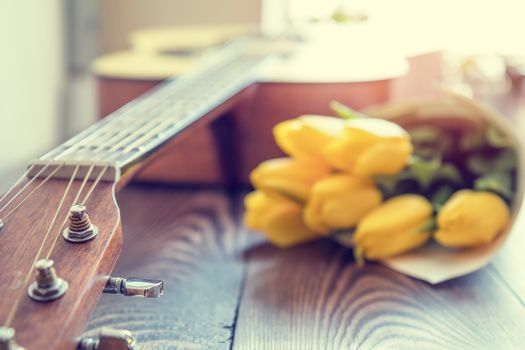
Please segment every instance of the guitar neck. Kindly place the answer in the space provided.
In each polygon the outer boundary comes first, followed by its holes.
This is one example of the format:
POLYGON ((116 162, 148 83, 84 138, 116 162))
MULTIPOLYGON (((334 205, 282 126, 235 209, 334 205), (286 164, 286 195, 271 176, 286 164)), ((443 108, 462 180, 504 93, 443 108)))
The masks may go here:
POLYGON ((234 43, 205 57, 195 70, 184 76, 166 81, 147 93, 127 104, 42 157, 30 163, 29 176, 50 176, 66 179, 74 174, 80 179, 88 175, 94 178, 103 171, 102 180, 117 181, 123 169, 143 159, 181 132, 248 86, 257 78, 256 71, 267 55, 263 52, 255 52, 248 50, 253 44, 249 38, 242 41, 234 43), (101 171, 92 171, 87 168, 94 168, 101 171))

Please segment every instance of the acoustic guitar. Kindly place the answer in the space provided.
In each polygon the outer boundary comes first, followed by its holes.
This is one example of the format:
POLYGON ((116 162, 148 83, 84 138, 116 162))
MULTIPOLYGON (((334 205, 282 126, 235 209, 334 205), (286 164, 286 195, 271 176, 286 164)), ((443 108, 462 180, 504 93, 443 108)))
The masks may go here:
MULTIPOLYGON (((109 277, 120 252, 122 237, 118 205, 115 200, 115 192, 122 188, 147 165, 171 153, 178 143, 191 138, 195 131, 212 124, 221 156, 221 177, 225 179, 242 177, 236 161, 235 122, 242 120, 242 130, 251 130, 244 140, 257 136, 260 130, 250 128, 250 117, 264 113, 270 115, 276 110, 293 113, 294 105, 304 97, 294 94, 295 103, 287 99, 282 86, 276 83, 267 84, 262 92, 257 84, 258 72, 273 53, 272 49, 260 37, 244 37, 229 44, 204 57, 194 70, 174 80, 167 80, 40 158, 31 162, 23 175, 11 189, 0 198, 0 350, 82 349, 86 350, 133 349, 134 340, 127 331, 107 330, 95 338, 81 337, 86 322, 102 292, 145 297, 159 297, 163 291, 162 281, 109 277), (256 96, 270 98, 272 103, 257 101, 256 96), (218 118, 235 110, 235 118, 218 118)), ((258 162, 263 153, 255 140, 251 145, 252 162, 258 162)), ((343 85, 337 85, 318 93, 325 98, 343 85)), ((201 156, 196 150, 185 155, 196 158, 201 156)), ((263 122, 269 125, 274 122, 271 118, 263 122)), ((363 105, 374 101, 359 101, 363 105)))
MULTIPOLYGON (((386 102, 406 93, 407 81, 407 60, 399 54, 356 43, 354 34, 343 31, 341 42, 348 41, 349 45, 326 45, 317 39, 302 38, 293 42, 295 49, 280 57, 263 69, 256 87, 247 92, 243 103, 228 111, 227 116, 223 116, 220 123, 195 130, 190 138, 177 143, 177 152, 167 152, 163 158, 152 163, 138 175, 138 179, 153 182, 192 184, 247 184, 249 171, 262 160, 282 155, 274 144, 270 129, 278 122, 295 115, 306 114, 331 114, 329 106, 332 99, 357 108, 386 102), (237 169, 224 173, 225 158, 219 152, 224 146, 217 146, 217 141, 224 137, 225 128, 232 134, 237 169), (191 156, 197 150, 200 156, 191 156)), ((93 62, 93 71, 97 79, 99 116, 104 117, 159 84, 169 76, 176 77, 191 69, 198 57, 208 50, 236 37, 241 33, 253 33, 253 25, 227 25, 185 26, 169 28, 148 28, 132 33, 129 40, 132 49, 104 55, 93 62)), ((425 69, 418 71, 418 77, 428 81, 434 81, 441 66, 435 52, 416 55, 408 58, 412 71, 422 65, 425 69)), ((409 94, 413 96, 428 92, 420 84, 409 94)))

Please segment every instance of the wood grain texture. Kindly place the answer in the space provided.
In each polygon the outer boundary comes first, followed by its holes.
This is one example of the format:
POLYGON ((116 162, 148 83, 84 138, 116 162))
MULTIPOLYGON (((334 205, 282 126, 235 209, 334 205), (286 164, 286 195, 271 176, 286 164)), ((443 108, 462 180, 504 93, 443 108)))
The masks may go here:
POLYGON ((166 280, 166 292, 163 298, 146 300, 104 295, 89 325, 89 333, 93 334, 102 326, 130 329, 135 333, 139 342, 139 349, 359 349, 523 349, 525 342, 525 309, 515 290, 501 277, 517 279, 520 270, 511 265, 522 246, 515 245, 516 253, 498 257, 495 263, 472 275, 435 286, 403 276, 377 264, 370 264, 361 269, 355 265, 350 251, 326 240, 285 250, 278 249, 263 242, 262 237, 243 230, 238 221, 238 196, 210 190, 180 190, 168 187, 147 187, 134 185, 124 191, 119 199, 122 206, 124 231, 124 249, 114 274, 160 278, 166 280))
POLYGON ((147 186, 130 186, 119 197, 123 214, 124 248, 125 254, 121 256, 113 275, 144 277, 164 279, 165 285, 165 295, 158 299, 140 299, 111 295, 104 295, 89 324, 88 334, 95 334, 103 325, 132 330, 138 341, 140 350, 147 349, 229 349, 238 300, 244 271, 242 261, 238 259, 238 248, 243 246, 244 232, 238 230, 238 209, 223 192, 217 191, 194 192, 173 190, 168 188, 147 186))
MULTIPOLYGON (((100 182, 86 203, 91 220, 100 229, 97 238, 83 244, 74 244, 66 242, 62 237, 62 225, 81 186, 81 181, 74 181, 54 224, 51 224, 65 190, 67 181, 61 180, 49 180, 5 220, 5 226, 0 233, 0 257, 2 294, 0 298, 0 325, 3 325, 16 300, 20 298, 20 303, 11 326, 17 330, 17 341, 28 350, 53 349, 76 349, 76 338, 84 329, 86 320, 95 306, 105 283, 103 276, 107 275, 112 269, 120 251, 121 242, 119 212, 114 199, 114 183, 100 182), (64 296, 50 303, 35 302, 27 296, 27 286, 34 281, 34 272, 31 270, 31 278, 28 283, 24 282, 40 247, 44 243, 40 258, 44 258, 51 249, 54 239, 58 239, 50 258, 54 260, 58 275, 69 283, 69 289, 64 296), (47 231, 51 225, 51 230, 48 239, 44 240, 47 231)), ((1 218, 24 199, 22 194, 1 214, 1 218)), ((39 186, 41 179, 37 179, 29 185, 24 194, 39 186)), ((90 186, 90 182, 86 182, 82 196, 86 194, 90 186)), ((21 188, 25 183, 26 179, 17 188, 21 188)))
POLYGON ((507 286, 494 276, 489 267, 471 275, 435 286, 396 273, 380 265, 370 264, 362 268, 355 266, 351 252, 330 242, 319 242, 284 251, 265 245, 249 251, 249 265, 236 328, 234 349, 461 349, 523 349, 525 342, 525 309, 507 286))

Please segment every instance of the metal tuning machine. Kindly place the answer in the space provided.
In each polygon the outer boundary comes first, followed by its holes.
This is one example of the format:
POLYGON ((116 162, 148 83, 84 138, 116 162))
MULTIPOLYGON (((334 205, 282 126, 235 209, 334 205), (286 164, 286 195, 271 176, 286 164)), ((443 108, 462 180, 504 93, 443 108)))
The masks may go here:
POLYGON ((68 283, 57 276, 53 260, 47 259, 42 259, 37 261, 35 265, 36 273, 36 281, 31 284, 28 289, 28 294, 33 300, 43 302, 51 301, 61 297, 68 291, 68 283))
POLYGON ((13 328, 7 327, 0 327, 0 350, 24 350, 26 349, 22 347, 17 344, 15 340, 15 331, 13 328))
POLYGON ((64 229, 63 234, 64 239, 72 243, 81 243, 86 242, 96 237, 98 233, 98 227, 92 224, 86 212, 86 207, 81 204, 75 204, 70 208, 69 225, 64 229))
POLYGON ((121 294, 127 296, 131 296, 149 298, 157 298, 163 295, 163 281, 159 280, 144 279, 138 278, 131 278, 109 277, 103 291, 104 293, 115 294, 121 294))
POLYGON ((84 337, 80 339, 77 350, 131 350, 135 349, 135 341, 131 333, 127 330, 120 330, 108 328, 103 328, 97 337, 84 337))

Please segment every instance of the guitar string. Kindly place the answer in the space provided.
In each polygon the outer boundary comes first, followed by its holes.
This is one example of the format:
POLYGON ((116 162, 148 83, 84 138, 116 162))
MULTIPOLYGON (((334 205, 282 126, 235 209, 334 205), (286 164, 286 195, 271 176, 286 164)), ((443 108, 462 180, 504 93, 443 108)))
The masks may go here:
MULTIPOLYGON (((67 195, 75 178, 79 168, 79 164, 77 164, 73 173, 70 179, 55 215, 38 251, 29 271, 24 280, 23 286, 26 285, 30 277, 35 264, 37 262, 45 243, 54 224, 67 195)), ((9 313, 5 323, 5 327, 8 327, 14 318, 20 302, 22 294, 19 294, 9 313)), ((82 202, 85 203, 89 198, 93 191, 100 181, 104 172, 108 169, 109 165, 107 165, 101 171, 87 194, 82 202)), ((84 179, 81 187, 77 194, 73 203, 75 203, 80 195, 94 165, 92 163, 90 170, 84 179)), ((55 238, 46 258, 49 258, 52 253, 59 238, 55 238)), ((43 181, 47 181, 64 163, 63 163, 43 181)), ((153 121, 151 120, 141 125, 142 129, 153 121)), ((32 180, 38 177, 38 175, 50 164, 46 164, 44 168, 32 180)), ((128 131, 130 126, 117 134, 128 131)), ((68 216, 60 228, 61 229, 67 222, 68 216)), ((130 136, 129 134, 119 142, 121 142, 130 136)), ((145 135, 140 135, 138 139, 143 139, 145 135)), ((131 139, 132 143, 136 143, 136 140, 131 139)), ((94 149, 102 150, 101 146, 94 149)), ((118 156, 118 154, 114 154, 109 157, 118 156)), ((23 200, 25 201, 34 191, 23 200)), ((64 151, 57 156, 63 155, 64 151)), ((42 182, 35 190, 43 184, 42 182)), ((153 128, 154 131, 158 126, 153 128)), ((152 132, 151 128, 148 132, 152 132)), ((60 235, 55 236, 60 238, 60 235)))
MULTIPOLYGON (((60 211, 78 171, 80 166, 81 165, 77 164, 69 180, 68 184, 60 202, 59 206, 45 235, 30 268, 24 279, 22 286, 27 285, 34 267, 43 249, 60 211)), ((37 190, 53 176, 65 163, 65 161, 57 166, 49 175, 18 204, 4 219, 11 214, 37 190)), ((9 312, 3 327, 9 327, 11 324, 18 309, 23 293, 20 293, 15 300, 9 312)), ((82 203, 88 202, 87 201, 102 178, 103 174, 107 171, 110 165, 106 165, 101 171, 92 185, 89 191, 84 198, 82 203)), ((93 169, 95 164, 92 164, 73 202, 74 203, 77 201, 90 174, 93 169)), ((19 191, 16 195, 17 196, 44 171, 52 163, 48 163, 28 182, 23 189, 19 191)), ((49 258, 53 251, 60 235, 57 235, 54 240, 50 248, 46 258, 49 258)), ((61 226, 60 229, 67 223, 68 216, 61 226)), ((118 154, 114 154, 111 156, 118 156, 118 154)), ((6 204, 9 205, 11 201, 6 204)))
MULTIPOLYGON (((156 118, 152 111, 146 113, 145 118, 151 115, 151 119, 142 120, 136 121, 136 120, 124 118, 125 114, 121 115, 119 119, 115 118, 110 122, 119 122, 131 120, 127 125, 116 133, 110 133, 107 129, 111 127, 111 123, 106 123, 99 129, 94 131, 78 144, 70 148, 64 150, 54 157, 55 159, 59 159, 70 153, 82 150, 82 148, 86 146, 86 140, 95 141, 102 139, 103 144, 95 146, 94 150, 101 150, 108 143, 115 142, 114 138, 126 133, 125 138, 126 138, 140 130, 152 122, 154 122, 156 118), (97 138, 97 132, 101 133, 97 138), (109 135, 109 137, 105 139, 104 137, 109 135), (137 125, 140 128, 137 130, 137 125)), ((160 104, 165 103, 165 100, 161 100, 160 104)), ((148 103, 152 104, 153 102, 148 103)))
POLYGON ((95 181, 92 185, 89 191, 84 198, 80 203, 83 205, 85 205, 85 204, 100 181, 102 177, 109 167, 109 165, 106 165, 101 171, 95 180, 95 181))
MULTIPOLYGON (((143 104, 137 104, 133 110, 128 110, 113 116, 109 116, 102 121, 100 126, 87 135, 79 142, 73 146, 62 151, 55 157, 61 157, 69 153, 77 151, 88 145, 88 141, 95 141, 111 134, 111 135, 108 138, 109 140, 114 137, 125 131, 131 132, 137 125, 145 121, 140 119, 137 123, 131 116, 131 112, 137 113, 146 111, 144 117, 148 117, 151 113, 153 117, 152 111, 156 108, 148 108, 156 102, 155 100, 146 100, 144 101, 139 101, 143 104), (131 120, 131 123, 127 122, 124 129, 119 128, 120 130, 117 134, 111 133, 112 123, 117 123, 131 120)), ((157 103, 161 105, 165 103, 169 99, 163 98, 157 103)), ((157 98, 166 96, 165 90, 158 94, 157 98)), ((157 90, 166 86, 160 86, 151 90, 151 92, 159 92, 157 90)), ((114 112, 118 113, 118 111, 114 112)))
MULTIPOLYGON (((109 157, 121 155, 114 153, 120 149, 118 148, 126 147, 121 152, 129 152, 129 145, 135 146, 139 140, 143 139, 146 141, 155 136, 158 131, 172 126, 166 124, 172 124, 178 122, 171 119, 162 119, 159 117, 166 114, 166 109, 157 115, 146 121, 142 121, 142 124, 139 123, 129 125, 117 132, 112 134, 109 138, 101 140, 101 144, 97 145, 90 151, 94 152, 90 154, 90 158, 97 156, 102 155, 106 152, 112 152, 109 157), (137 124, 139 127, 137 130, 137 124)), ((74 150, 69 149, 62 152, 56 156, 56 159, 63 159, 64 156, 72 152, 82 150, 82 146, 74 150)))
MULTIPOLYGON (((41 187, 50 179, 51 179, 56 172, 65 164, 63 163, 59 165, 50 174, 46 176, 43 181, 36 186, 27 196, 23 198, 21 202, 20 202, 10 211, 6 214, 2 220, 4 220, 4 221, 12 214, 26 201, 41 187)), ((34 175, 36 176, 31 179, 34 179, 38 176, 34 175)))
MULTIPOLYGON (((91 187, 81 203, 82 204, 86 203, 90 196, 93 192, 94 188, 97 186, 106 170, 107 170, 109 166, 107 166, 102 169, 93 183, 91 187)), ((51 246, 45 259, 49 259, 58 241, 60 234, 64 228, 69 219, 69 212, 64 221, 59 227, 59 232, 55 237, 51 246)), ((83 189, 85 183, 84 181, 76 196, 72 203, 73 206, 77 201, 83 189)), ((85 181, 88 177, 83 180, 85 181)))
MULTIPOLYGON (((105 123, 99 130, 94 130, 92 134, 87 135, 85 139, 78 144, 70 148, 64 150, 54 157, 59 159, 70 153, 82 150, 86 145, 86 140, 95 141, 102 139, 102 144, 94 146, 93 151, 100 151, 94 154, 110 151, 115 151, 120 147, 130 144, 135 145, 139 141, 147 141, 155 135, 150 133, 160 128, 167 123, 176 123, 179 121, 172 118, 165 120, 160 119, 160 116, 165 115, 169 109, 163 106, 165 108, 153 108, 146 112, 144 116, 152 118, 147 120, 142 119, 137 122, 128 113, 132 111, 128 111, 110 122, 119 122, 131 120, 125 127, 116 133, 111 133, 106 130, 110 127, 111 123, 105 123), (125 136, 117 140, 118 144, 114 143, 117 136, 125 136), (98 139, 95 133, 100 132, 98 139), (113 147, 105 149, 108 145, 113 147), (155 124, 155 122, 160 122, 160 124, 155 124), (139 129, 135 129, 138 125, 139 129)), ((169 90, 169 84, 164 91, 160 90, 161 94, 158 95, 159 101, 157 105, 164 105, 169 101, 173 100, 172 95, 169 90)), ((189 86, 194 85, 198 85, 202 83, 201 79, 196 79, 189 82, 189 86)), ((151 107, 155 101, 151 100, 141 106, 136 106, 143 109, 147 106, 151 107)), ((220 67, 225 66, 229 69, 228 64, 233 62, 221 62, 220 67)), ((129 152, 129 147, 126 147, 125 151, 129 152)), ((179 91, 175 88, 175 92, 179 91)))
MULTIPOLYGON (((14 190, 28 175, 30 172, 34 167, 35 166, 30 166, 18 180, 0 199, 0 203, 14 190)), ((2 209, 3 209, 3 207, 0 211, 0 213, 2 209)))
MULTIPOLYGON (((69 153, 80 151, 84 148, 89 148, 88 141, 102 141, 104 145, 96 145, 92 150, 98 150, 102 152, 115 151, 115 145, 107 149, 103 148, 115 141, 115 137, 120 136, 124 133, 126 134, 121 141, 128 140, 134 145, 140 140, 149 141, 149 138, 137 133, 147 127, 150 127, 152 123, 159 121, 164 122, 159 118, 175 107, 184 107, 183 99, 174 99, 174 95, 182 90, 193 92, 193 87, 205 86, 206 95, 210 95, 206 90, 208 80, 201 74, 191 78, 185 82, 184 86, 172 85, 168 83, 159 86, 142 98, 130 108, 123 107, 121 112, 118 111, 104 120, 100 126, 89 133, 78 143, 70 147, 62 150, 53 158, 58 159, 65 157, 69 153), (113 123, 124 123, 125 127, 120 129, 117 133, 111 132, 111 128, 113 123), (140 119, 136 118, 137 115, 143 115, 140 119)), ((202 73, 212 74, 222 76, 227 75, 235 75, 236 72, 246 70, 242 67, 249 65, 248 68, 253 66, 252 56, 247 54, 241 54, 232 59, 226 59, 222 58, 217 61, 215 65, 203 69, 202 73), (242 61, 248 57, 249 61, 242 61)), ((181 117, 176 119, 170 118, 171 123, 176 123, 180 121, 181 117)), ((190 102, 195 96, 190 93, 186 97, 190 102)), ((148 130, 148 132, 141 132, 148 134, 153 130, 148 130)), ((218 90, 216 86, 214 90, 218 90)))
MULTIPOLYGON (((23 280, 22 287, 27 285, 34 267, 44 247, 46 241, 50 233, 56 219, 68 193, 79 169, 79 165, 76 165, 75 169, 72 175, 69 180, 68 184, 64 193, 61 198, 59 206, 45 235, 34 259, 32 263, 28 272, 23 280)), ((19 293, 14 302, 9 312, 3 327, 9 327, 15 316, 23 293, 19 293)))
MULTIPOLYGON (((18 191, 5 205, 0 208, 0 212, 1 212, 10 204, 37 178, 45 171, 50 164, 51 163, 48 163, 18 191)), ((29 173, 33 166, 31 168, 26 171, 23 175, 12 188, 8 193, 13 189, 17 186, 16 185, 20 183, 29 173)), ((7 192, 2 198, 2 200, 7 196, 7 192)))

